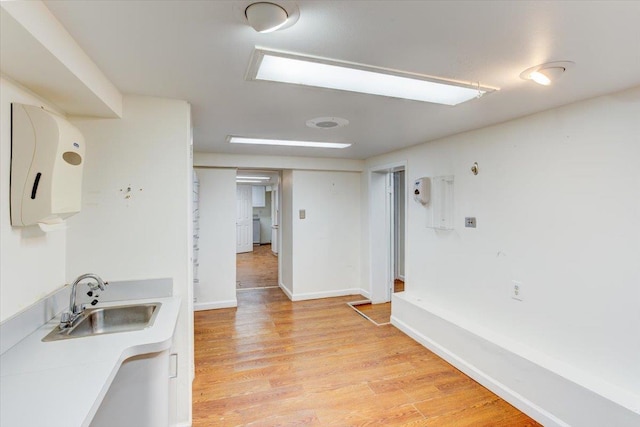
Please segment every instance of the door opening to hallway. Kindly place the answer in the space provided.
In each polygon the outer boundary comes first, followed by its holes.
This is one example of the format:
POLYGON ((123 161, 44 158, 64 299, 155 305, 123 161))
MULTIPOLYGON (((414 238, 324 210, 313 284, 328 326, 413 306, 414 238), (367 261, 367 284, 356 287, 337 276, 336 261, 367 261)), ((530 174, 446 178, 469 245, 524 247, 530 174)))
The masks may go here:
POLYGON ((394 266, 393 270, 394 276, 393 292, 404 292, 405 270, 405 213, 406 183, 404 170, 399 170, 390 174, 393 181, 392 208, 393 217, 392 222, 393 238, 391 239, 393 244, 393 262, 394 266))
POLYGON ((236 262, 236 290, 275 287, 279 286, 278 273, 278 251, 279 215, 279 195, 280 171, 250 170, 237 170, 237 201, 238 225, 243 219, 248 224, 247 228, 242 228, 243 234, 238 227, 236 262))
POLYGON ((371 299, 374 304, 391 301, 393 293, 405 291, 405 230, 407 197, 406 192, 405 164, 394 164, 370 171, 370 220, 371 242, 375 242, 371 248, 371 299))

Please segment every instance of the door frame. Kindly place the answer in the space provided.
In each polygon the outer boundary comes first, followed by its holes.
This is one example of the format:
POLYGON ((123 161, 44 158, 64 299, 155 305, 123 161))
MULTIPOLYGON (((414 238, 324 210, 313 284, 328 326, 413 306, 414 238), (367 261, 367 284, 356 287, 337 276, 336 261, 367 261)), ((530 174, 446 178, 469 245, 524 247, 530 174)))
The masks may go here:
MULTIPOLYGON (((389 302, 393 293, 393 288, 395 275, 394 258, 395 253, 394 248, 395 243, 393 218, 394 214, 393 199, 393 172, 405 170, 405 188, 407 180, 407 161, 402 161, 370 167, 368 171, 369 191, 369 277, 370 299, 373 304, 389 302)), ((407 256, 406 243, 407 204, 406 189, 405 189, 404 209, 405 233, 405 260, 407 256)), ((408 275, 405 270, 405 280, 408 275)))

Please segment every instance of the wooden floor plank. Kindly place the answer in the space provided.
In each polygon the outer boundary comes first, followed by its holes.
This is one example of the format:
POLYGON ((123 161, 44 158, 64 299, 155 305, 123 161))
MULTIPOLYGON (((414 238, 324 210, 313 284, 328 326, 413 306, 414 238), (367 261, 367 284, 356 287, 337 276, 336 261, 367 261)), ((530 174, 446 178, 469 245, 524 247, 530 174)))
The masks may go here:
POLYGON ((278 257, 272 252, 270 243, 263 245, 254 245, 252 252, 242 253, 236 254, 236 271, 237 289, 257 288, 268 287, 278 287, 278 257))
POLYGON ((278 287, 238 291, 238 308, 195 312, 195 343, 196 377, 193 384, 193 426, 362 426, 385 425, 420 426, 461 426, 468 425, 526 426, 538 424, 390 325, 378 326, 357 314, 347 303, 362 299, 360 295, 308 301, 290 302, 278 287))
POLYGON ((390 323, 391 313, 391 302, 386 303, 372 304, 370 303, 353 305, 353 308, 361 313, 372 321, 378 325, 384 325, 390 323))

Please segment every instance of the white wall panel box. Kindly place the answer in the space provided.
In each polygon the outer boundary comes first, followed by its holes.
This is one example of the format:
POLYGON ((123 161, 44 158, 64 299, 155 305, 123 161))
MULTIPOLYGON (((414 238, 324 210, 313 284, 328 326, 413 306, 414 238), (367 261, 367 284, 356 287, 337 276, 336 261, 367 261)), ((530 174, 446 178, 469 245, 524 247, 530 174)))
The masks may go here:
POLYGON ((64 219, 80 211, 82 179, 85 149, 84 139, 80 131, 61 116, 50 112, 41 107, 12 103, 11 152, 11 226, 40 225, 43 230, 51 226, 63 223, 64 219))

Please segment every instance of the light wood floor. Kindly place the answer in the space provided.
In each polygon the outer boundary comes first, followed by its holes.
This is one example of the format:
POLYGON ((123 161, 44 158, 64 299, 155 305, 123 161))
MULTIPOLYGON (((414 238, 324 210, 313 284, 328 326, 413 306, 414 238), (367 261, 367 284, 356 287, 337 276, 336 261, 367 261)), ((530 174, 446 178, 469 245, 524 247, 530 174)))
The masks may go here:
POLYGON ((386 303, 372 304, 370 303, 354 305, 353 308, 360 312, 376 324, 379 325, 388 324, 391 319, 391 302, 386 303))
POLYGON ((243 253, 236 255, 236 271, 237 289, 258 288, 278 286, 278 258, 272 253, 270 243, 263 245, 254 245, 253 252, 243 253))
POLYGON ((195 344, 196 378, 193 384, 193 426, 368 426, 377 425, 440 426, 529 426, 538 424, 448 364, 392 326, 376 326, 356 313, 346 302, 363 299, 358 296, 291 302, 279 288, 238 292, 238 308, 195 312, 195 344))

